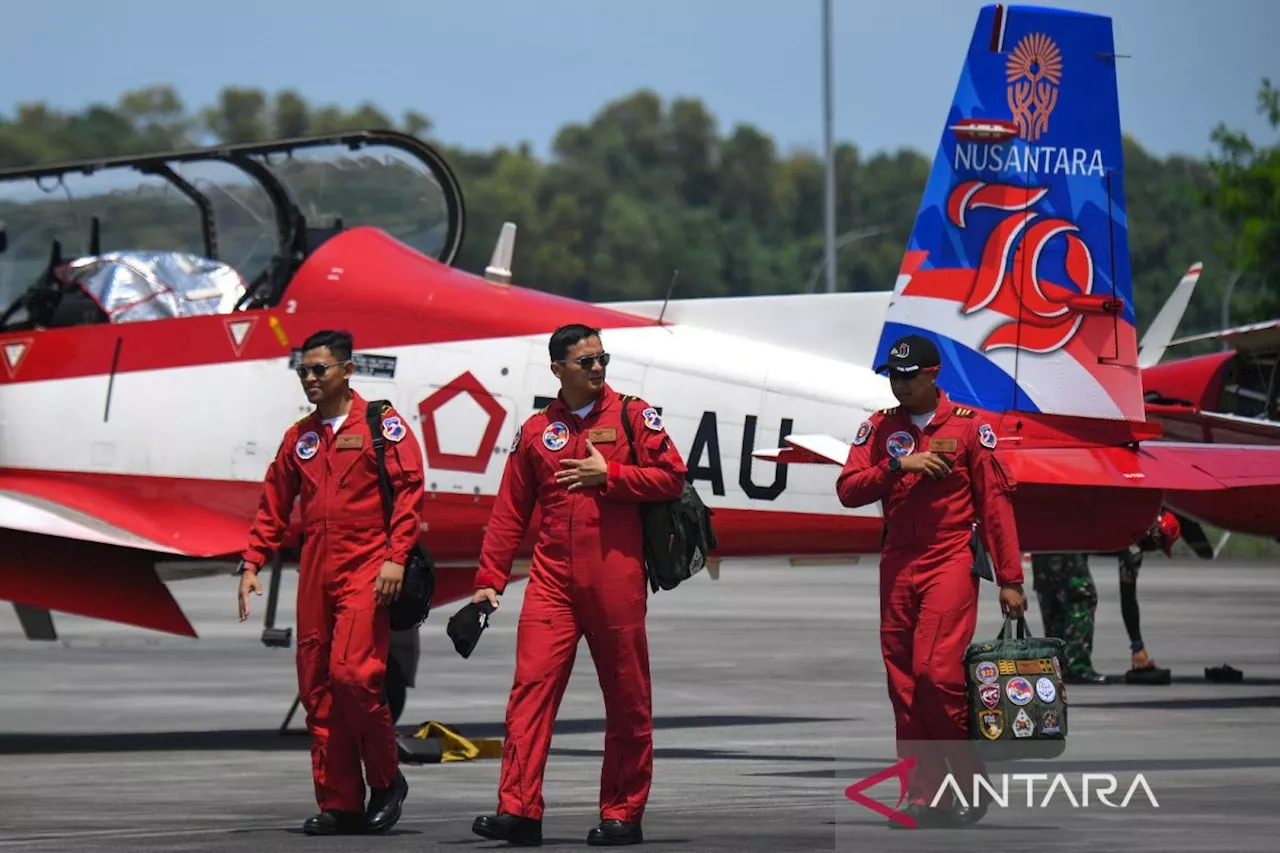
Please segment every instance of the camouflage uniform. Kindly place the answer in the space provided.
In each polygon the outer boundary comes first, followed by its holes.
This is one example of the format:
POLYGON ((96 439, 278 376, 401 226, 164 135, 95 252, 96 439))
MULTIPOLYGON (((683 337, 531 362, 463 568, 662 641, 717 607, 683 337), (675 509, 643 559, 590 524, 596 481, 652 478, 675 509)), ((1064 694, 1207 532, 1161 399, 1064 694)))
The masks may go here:
POLYGON ((1069 674, 1087 674, 1093 672, 1091 659, 1095 614, 1098 600, 1097 591, 1090 573, 1087 558, 1084 553, 1033 554, 1032 561, 1033 582, 1044 622, 1045 636, 1061 638, 1065 643, 1066 668, 1069 674))

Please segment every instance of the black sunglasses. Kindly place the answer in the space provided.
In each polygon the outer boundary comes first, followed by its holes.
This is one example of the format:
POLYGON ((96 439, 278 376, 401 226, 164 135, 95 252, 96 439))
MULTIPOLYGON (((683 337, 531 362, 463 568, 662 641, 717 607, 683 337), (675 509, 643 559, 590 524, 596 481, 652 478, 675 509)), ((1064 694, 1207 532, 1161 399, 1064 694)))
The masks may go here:
MULTIPOLYGON (((590 370, 597 360, 603 368, 610 363, 610 355, 607 353, 601 353, 597 355, 588 355, 571 361, 577 364, 584 370, 590 370)), ((570 360, 565 360, 560 363, 569 364, 570 360)))
POLYGON ((298 366, 295 370, 299 378, 303 379, 307 378, 308 374, 316 378, 321 378, 326 374, 329 368, 344 364, 347 362, 338 362, 331 364, 320 364, 304 365, 298 366))

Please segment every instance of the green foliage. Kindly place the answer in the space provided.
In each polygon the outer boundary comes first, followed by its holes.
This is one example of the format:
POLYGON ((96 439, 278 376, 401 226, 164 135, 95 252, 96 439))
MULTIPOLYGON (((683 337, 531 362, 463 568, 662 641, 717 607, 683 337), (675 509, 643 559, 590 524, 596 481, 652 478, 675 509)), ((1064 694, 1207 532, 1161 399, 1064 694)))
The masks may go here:
MULTIPOLYGON (((678 269, 676 293, 679 297, 787 293, 823 288, 823 163, 809 150, 781 152, 771 138, 753 126, 737 125, 722 133, 707 106, 697 98, 677 98, 666 104, 652 91, 642 90, 606 104, 586 122, 566 124, 556 136, 549 160, 536 159, 525 146, 481 152, 440 145, 460 176, 470 223, 458 265, 475 273, 483 270, 502 221, 516 221, 522 230, 514 261, 518 284, 594 301, 662 297, 678 269)), ((1241 269, 1254 286, 1241 286, 1233 300, 1232 323, 1275 316, 1280 245, 1280 147, 1258 148, 1243 135, 1219 128, 1213 136, 1221 152, 1210 161, 1154 157, 1129 137, 1124 146, 1128 222, 1140 333, 1190 264, 1204 261, 1205 274, 1179 331, 1186 335, 1219 327, 1223 292, 1233 269, 1241 269)), ((309 103, 296 92, 226 87, 209 107, 189 110, 170 86, 126 92, 115 105, 95 104, 76 112, 55 111, 42 104, 21 104, 12 117, 0 117, 0 165, 13 166, 370 127, 393 127, 430 139, 431 121, 412 111, 396 120, 368 102, 351 110, 309 103)), ((867 155, 847 142, 837 147, 838 286, 843 290, 884 290, 892 286, 930 168, 929 157, 911 149, 867 155)), ((369 217, 376 213, 337 198, 344 190, 318 187, 309 202, 318 211, 369 217)), ((364 204, 409 206, 394 186, 362 187, 364 204)), ((403 210, 392 215, 405 233, 427 227, 440 212, 403 210)), ((1280 119, 1277 89, 1265 80, 1258 103, 1275 125, 1280 119)), ((136 233, 170 239, 137 225, 136 233)))

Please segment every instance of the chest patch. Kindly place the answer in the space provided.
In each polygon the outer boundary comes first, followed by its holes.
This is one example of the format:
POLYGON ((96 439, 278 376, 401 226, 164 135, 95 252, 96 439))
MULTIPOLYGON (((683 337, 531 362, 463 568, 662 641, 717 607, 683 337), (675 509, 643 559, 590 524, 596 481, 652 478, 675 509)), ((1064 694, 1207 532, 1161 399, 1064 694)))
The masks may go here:
POLYGON ((595 428, 588 431, 588 439, 594 443, 608 443, 617 441, 617 432, 615 428, 610 427, 608 428, 595 428))
POLYGON ((886 440, 886 450, 891 456, 900 457, 911 454, 915 448, 915 440, 911 433, 903 430, 900 430, 890 434, 886 440))
POLYGON ((345 433, 337 437, 335 444, 336 448, 340 450, 349 449, 358 449, 364 447, 363 435, 358 433, 345 433))
POLYGON ((569 435, 568 427, 562 422, 557 421, 547 426, 542 435, 542 441, 545 447, 552 451, 558 451, 564 447, 568 443, 569 435))
POLYGON ((295 445, 295 452, 298 457, 303 460, 308 460, 315 456, 318 450, 319 444, 319 435, 314 431, 308 431, 299 438, 295 445))
POLYGON ((945 438, 931 437, 928 448, 930 452, 953 453, 958 450, 958 441, 954 438, 945 438))

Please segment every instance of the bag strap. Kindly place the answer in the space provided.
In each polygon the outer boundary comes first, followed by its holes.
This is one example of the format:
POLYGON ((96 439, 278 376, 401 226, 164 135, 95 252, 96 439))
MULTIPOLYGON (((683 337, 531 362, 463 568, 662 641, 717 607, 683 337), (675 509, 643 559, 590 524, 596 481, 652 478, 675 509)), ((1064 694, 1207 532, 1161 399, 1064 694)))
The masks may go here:
POLYGON ((366 411, 366 420, 370 431, 378 468, 384 518, 384 525, 389 528, 393 503, 392 490, 385 462, 385 439, 380 428, 381 413, 386 409, 390 408, 390 403, 386 400, 369 401, 366 411))
POLYGON ((635 399, 633 395, 622 395, 622 418, 624 430, 627 437, 632 458, 635 463, 639 464, 638 454, 636 452, 633 432, 628 413, 628 404, 635 399))
MULTIPOLYGON (((1024 616, 1019 617, 1017 621, 1017 639, 1028 639, 1034 636, 1031 632, 1024 616)), ((1005 617, 1001 630, 997 636, 996 640, 1010 639, 1010 625, 1012 621, 1009 617, 1005 617)))

